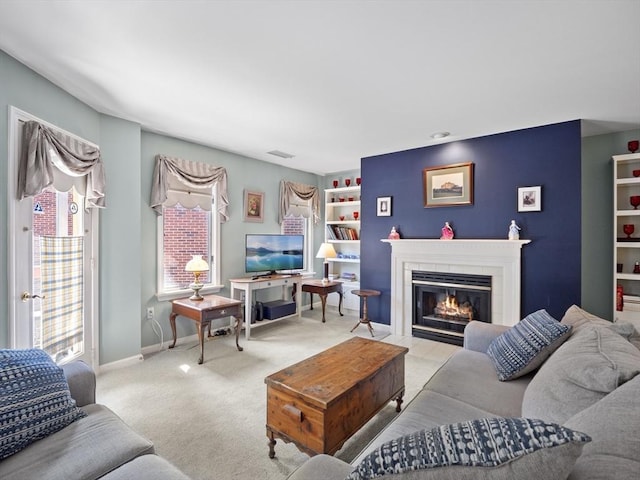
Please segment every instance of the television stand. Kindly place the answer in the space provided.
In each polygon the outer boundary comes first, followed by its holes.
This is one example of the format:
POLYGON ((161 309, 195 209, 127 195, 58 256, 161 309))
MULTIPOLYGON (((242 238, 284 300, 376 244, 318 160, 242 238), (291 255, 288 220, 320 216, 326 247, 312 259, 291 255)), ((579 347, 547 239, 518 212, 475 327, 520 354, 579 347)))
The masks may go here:
POLYGON ((251 329, 293 317, 301 317, 301 295, 302 275, 286 274, 271 274, 270 272, 269 276, 261 276, 257 278, 250 277, 244 278, 230 279, 230 297, 234 299, 241 299, 242 293, 244 293, 244 303, 245 319, 244 323, 246 340, 250 339, 251 329), (296 305, 296 311, 294 314, 285 316, 272 320, 264 321, 251 325, 251 310, 253 302, 254 292, 258 290, 281 287, 282 293, 282 299, 286 299, 289 287, 293 288, 292 293, 294 297, 296 305), (296 291, 301 293, 296 295, 296 291))

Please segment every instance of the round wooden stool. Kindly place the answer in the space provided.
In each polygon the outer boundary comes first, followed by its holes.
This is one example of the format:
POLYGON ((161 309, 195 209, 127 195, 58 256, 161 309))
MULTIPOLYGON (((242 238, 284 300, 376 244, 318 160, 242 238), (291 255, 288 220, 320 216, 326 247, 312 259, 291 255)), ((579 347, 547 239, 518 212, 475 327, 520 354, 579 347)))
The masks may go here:
POLYGON ((351 290, 353 294, 358 296, 363 299, 362 310, 362 317, 354 327, 351 331, 352 333, 361 323, 367 326, 372 337, 374 336, 374 332, 367 314, 367 297, 377 296, 381 295, 381 291, 364 289, 362 290, 351 290))

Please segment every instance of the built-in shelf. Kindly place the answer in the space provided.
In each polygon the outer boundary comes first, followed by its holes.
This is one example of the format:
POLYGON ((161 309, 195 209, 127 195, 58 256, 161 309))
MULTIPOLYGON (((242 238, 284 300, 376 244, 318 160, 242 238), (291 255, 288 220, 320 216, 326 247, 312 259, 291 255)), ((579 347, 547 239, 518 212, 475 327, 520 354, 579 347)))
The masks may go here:
MULTIPOLYGON (((361 217, 360 186, 352 185, 348 187, 325 189, 325 242, 331 243, 338 254, 344 255, 344 257, 327 259, 330 263, 330 273, 332 277, 343 282, 344 308, 359 309, 359 298, 350 292, 360 288, 360 245, 361 217), (338 229, 347 230, 355 234, 358 240, 340 239, 335 238, 336 232, 330 229, 338 229), (358 219, 354 219, 354 212, 357 212, 358 219), (355 274, 355 281, 350 279, 355 274)), ((326 298, 329 305, 338 298, 331 295, 326 298)))
POLYGON ((630 196, 640 196, 640 157, 640 153, 613 156, 614 200, 613 210, 614 222, 613 238, 614 242, 613 252, 614 260, 612 268, 613 274, 613 319, 628 321, 632 319, 640 319, 640 312, 635 302, 628 300, 640 296, 640 274, 633 273, 635 263, 640 261, 640 238, 632 238, 636 236, 640 236, 640 209, 634 209, 630 202, 630 196), (622 287, 624 298, 622 311, 617 310, 618 286, 622 287), (634 226, 635 230, 630 239, 622 228, 626 223, 634 226), (622 271, 618 272, 619 267, 622 271))

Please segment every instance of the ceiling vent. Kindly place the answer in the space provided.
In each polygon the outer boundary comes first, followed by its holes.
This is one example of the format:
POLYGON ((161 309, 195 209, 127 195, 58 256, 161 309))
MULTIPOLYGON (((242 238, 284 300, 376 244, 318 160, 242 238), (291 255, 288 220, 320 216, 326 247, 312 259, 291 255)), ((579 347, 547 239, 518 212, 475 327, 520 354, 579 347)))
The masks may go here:
POLYGON ((294 158, 295 156, 291 154, 277 150, 273 150, 266 153, 282 158, 287 159, 294 158))

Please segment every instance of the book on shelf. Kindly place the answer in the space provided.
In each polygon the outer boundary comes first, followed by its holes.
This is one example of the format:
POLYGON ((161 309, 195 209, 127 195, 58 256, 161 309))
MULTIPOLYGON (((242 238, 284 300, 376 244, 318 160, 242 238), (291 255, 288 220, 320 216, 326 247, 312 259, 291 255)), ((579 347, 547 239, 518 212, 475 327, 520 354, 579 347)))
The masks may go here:
POLYGON ((359 240, 358 231, 354 228, 335 225, 327 225, 327 238, 333 240, 359 240))

